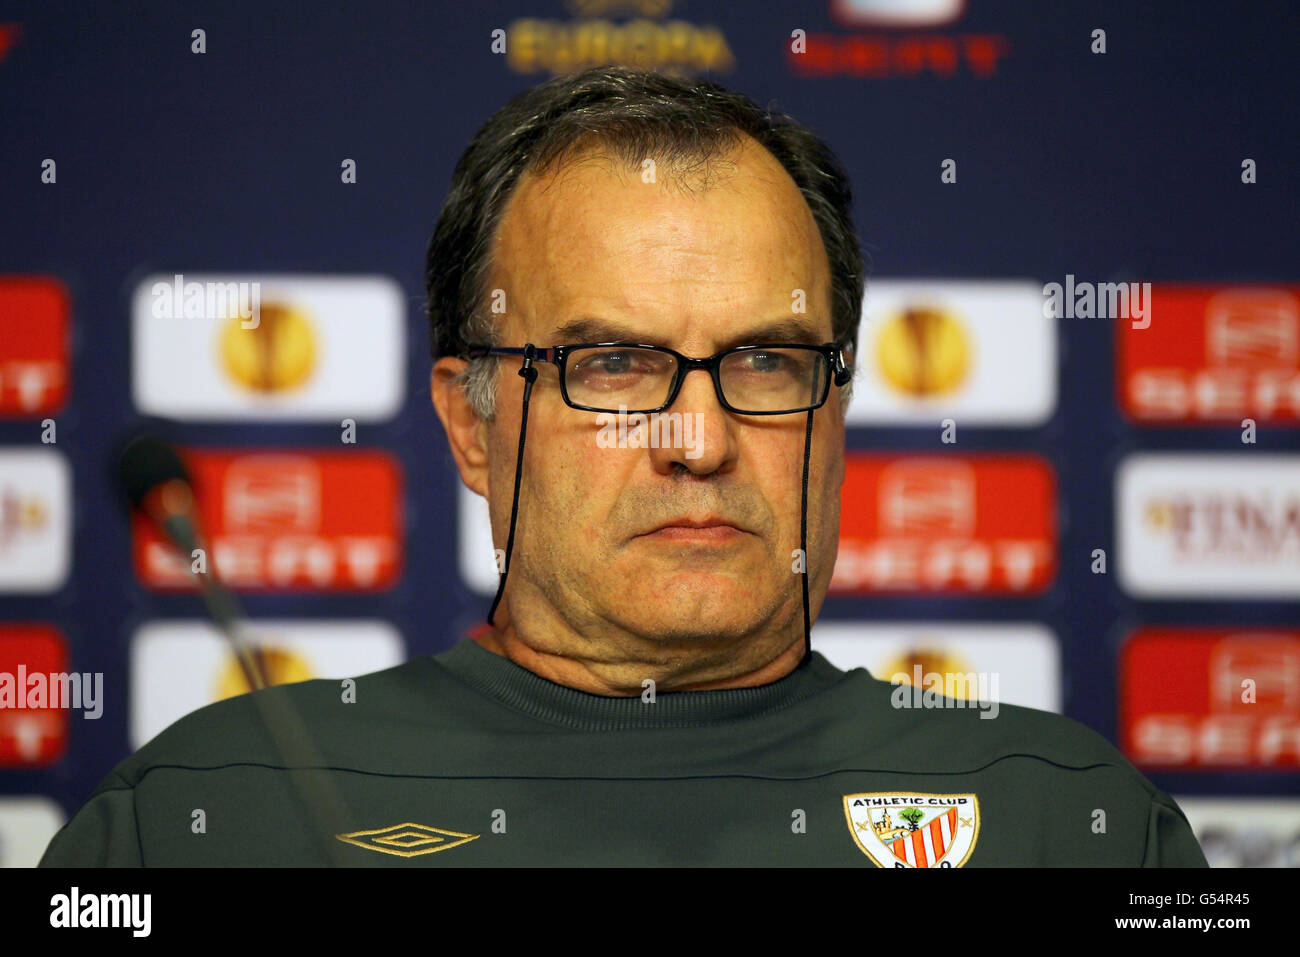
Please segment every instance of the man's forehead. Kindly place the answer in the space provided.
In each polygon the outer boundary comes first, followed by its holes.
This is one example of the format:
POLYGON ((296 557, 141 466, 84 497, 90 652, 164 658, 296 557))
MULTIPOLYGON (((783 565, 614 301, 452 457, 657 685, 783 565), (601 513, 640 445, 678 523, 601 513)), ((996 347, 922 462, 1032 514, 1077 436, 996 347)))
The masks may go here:
MULTIPOLYGON (((828 340, 829 321, 802 315, 766 318, 757 316, 729 323, 715 340, 718 348, 723 349, 745 344, 795 344, 818 345, 828 340)), ((555 344, 573 344, 603 342, 633 342, 645 345, 673 346, 678 337, 676 329, 654 328, 635 321, 627 322, 592 316, 583 316, 550 324, 544 339, 555 344)))
POLYGON ((508 314, 534 327, 543 314, 549 327, 584 319, 628 321, 695 315, 750 324, 805 310, 798 318, 820 327, 812 318, 826 309, 830 275, 817 226, 795 184, 770 154, 753 142, 724 159, 724 173, 711 178, 709 189, 678 189, 656 166, 653 176, 627 169, 623 159, 589 152, 540 176, 523 176, 502 218, 495 241, 491 275, 494 285, 505 289, 510 297, 508 314))

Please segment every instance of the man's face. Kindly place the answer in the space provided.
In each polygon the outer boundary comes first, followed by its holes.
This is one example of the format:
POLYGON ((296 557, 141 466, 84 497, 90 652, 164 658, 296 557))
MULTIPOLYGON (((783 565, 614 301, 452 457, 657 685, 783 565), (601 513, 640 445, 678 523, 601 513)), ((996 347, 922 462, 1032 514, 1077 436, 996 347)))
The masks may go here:
MULTIPOLYGON (((801 584, 795 552, 800 546, 800 488, 807 412, 757 417, 731 413, 721 407, 708 372, 689 372, 669 412, 690 419, 691 441, 676 448, 606 447, 596 413, 569 408, 562 399, 556 365, 541 362, 532 394, 516 531, 506 599, 513 628, 536 650, 585 660, 638 690, 641 676, 707 681, 761 666, 803 639, 801 584), (733 528, 661 530, 682 519, 726 522, 733 528)), ((689 356, 706 357, 733 345, 779 341, 831 341, 830 269, 815 222, 792 180, 772 156, 749 139, 725 164, 715 164, 710 188, 686 193, 660 170, 653 184, 598 153, 565 162, 556 175, 523 177, 500 223, 488 287, 506 294, 498 343, 511 346, 620 341, 668 346, 689 356), (805 340, 762 332, 793 321, 814 334, 805 340)), ((816 617, 836 559, 843 464, 843 419, 839 390, 832 387, 827 404, 815 412, 809 479, 808 564, 811 612, 816 617)), ((500 359, 496 419, 474 431, 485 452, 482 465, 457 455, 467 485, 488 497, 496 546, 505 547, 508 531, 524 381, 518 374, 520 359, 500 359)))

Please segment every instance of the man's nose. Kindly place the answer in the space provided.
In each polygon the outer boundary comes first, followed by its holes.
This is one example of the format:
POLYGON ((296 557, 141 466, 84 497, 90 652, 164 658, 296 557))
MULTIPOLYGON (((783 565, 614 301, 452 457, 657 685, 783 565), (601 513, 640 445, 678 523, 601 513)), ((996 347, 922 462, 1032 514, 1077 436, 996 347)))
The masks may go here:
POLYGON ((712 376, 708 370, 695 369, 688 372, 672 405, 661 413, 657 425, 660 440, 657 448, 651 447, 651 458, 657 469, 668 473, 678 463, 697 474, 709 474, 725 467, 735 459, 738 449, 734 417, 722 406, 716 393, 712 376))

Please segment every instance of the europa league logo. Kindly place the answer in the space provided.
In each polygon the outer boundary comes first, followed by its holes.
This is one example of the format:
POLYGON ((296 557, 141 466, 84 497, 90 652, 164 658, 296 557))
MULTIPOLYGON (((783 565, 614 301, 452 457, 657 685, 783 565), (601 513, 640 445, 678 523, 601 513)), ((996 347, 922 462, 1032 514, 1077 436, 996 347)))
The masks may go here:
POLYGON ((316 335, 308 318, 301 310, 281 303, 262 304, 260 321, 255 328, 246 328, 237 317, 232 317, 220 331, 220 354, 225 371, 235 382, 252 391, 265 394, 287 392, 298 388, 308 381, 316 366, 316 335))
POLYGON ((892 388, 909 396, 928 397, 950 394, 966 382, 972 362, 972 347, 970 339, 961 322, 951 313, 929 306, 909 306, 885 320, 876 342, 876 356, 882 377, 892 388))

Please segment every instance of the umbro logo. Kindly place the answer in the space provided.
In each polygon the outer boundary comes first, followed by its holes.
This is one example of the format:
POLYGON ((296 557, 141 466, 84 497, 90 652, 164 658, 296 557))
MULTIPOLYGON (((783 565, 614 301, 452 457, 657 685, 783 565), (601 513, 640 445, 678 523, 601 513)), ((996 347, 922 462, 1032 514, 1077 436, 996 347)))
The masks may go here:
POLYGON ((433 853, 454 848, 476 839, 481 835, 465 833, 408 822, 378 829, 362 830, 336 835, 338 840, 369 850, 405 857, 410 857, 433 853))

